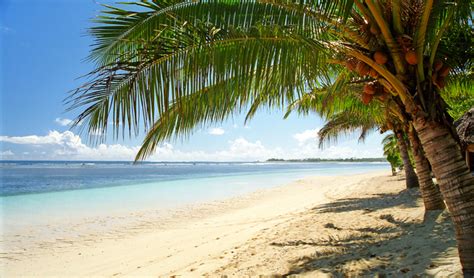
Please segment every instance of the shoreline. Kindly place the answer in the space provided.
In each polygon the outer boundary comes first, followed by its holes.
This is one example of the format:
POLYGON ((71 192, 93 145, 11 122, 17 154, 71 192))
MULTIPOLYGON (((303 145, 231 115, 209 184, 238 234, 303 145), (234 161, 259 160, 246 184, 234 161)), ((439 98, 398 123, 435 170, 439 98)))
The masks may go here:
MULTIPOLYGON (((365 174, 305 178, 286 185, 260 190, 240 196, 176 209, 167 217, 138 212, 131 216, 139 220, 122 230, 70 239, 66 232, 63 237, 39 243, 38 249, 31 247, 21 252, 21 242, 17 242, 17 252, 1 252, 5 275, 100 275, 109 276, 132 275, 216 275, 227 274, 239 276, 245 275, 303 273, 296 262, 291 263, 292 255, 287 252, 295 252, 296 257, 306 257, 317 252, 318 244, 314 243, 316 237, 335 236, 339 233, 356 233, 353 228, 344 228, 342 224, 333 222, 342 216, 357 222, 352 225, 373 226, 386 229, 394 223, 379 218, 361 219, 368 215, 379 212, 374 203, 367 204, 367 209, 376 211, 359 214, 362 210, 346 211, 333 215, 323 212, 314 215, 314 209, 348 198, 364 197, 368 192, 393 195, 402 189, 401 182, 389 176, 388 171, 378 171, 365 174), (295 240, 292 247, 283 244, 289 237, 300 238, 309 235, 313 237, 311 241, 295 240), (385 188, 383 184, 389 181, 395 188, 385 188), (274 254, 276 246, 286 255, 274 254), (309 216, 317 218, 306 221, 309 216)), ((391 214, 392 219, 397 220, 396 211, 406 216, 409 223, 418 221, 423 211, 413 192, 409 192, 401 197, 411 205, 405 209, 402 202, 391 214)), ((453 266, 447 270, 444 264, 431 268, 443 273, 456 273, 460 267, 456 257, 455 242, 448 238, 445 246, 453 266)), ((444 212, 439 220, 449 233, 449 223, 444 212)), ((394 231, 382 235, 387 238, 400 236, 401 231, 394 231)), ((363 267, 358 265, 348 273, 358 273, 363 267)), ((405 274, 416 273, 419 269, 414 267, 405 274)), ((366 230, 365 234, 370 236, 373 231, 366 230)), ((313 274, 320 270, 308 271, 313 274)))

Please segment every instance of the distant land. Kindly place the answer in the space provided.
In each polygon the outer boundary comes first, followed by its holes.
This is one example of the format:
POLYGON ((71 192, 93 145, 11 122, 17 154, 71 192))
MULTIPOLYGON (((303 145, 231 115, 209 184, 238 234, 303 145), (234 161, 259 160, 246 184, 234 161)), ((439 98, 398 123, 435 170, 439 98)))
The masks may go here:
POLYGON ((271 158, 265 161, 268 162, 387 162, 386 158, 382 157, 383 158, 354 158, 334 159, 328 159, 316 158, 296 159, 283 159, 271 158))
POLYGON ((124 160, 115 161, 101 160, 4 160, 0 159, 0 163, 12 163, 31 164, 36 163, 43 164, 47 163, 78 164, 91 164, 89 163, 106 164, 114 163, 123 164, 158 164, 179 164, 183 163, 190 164, 232 164, 251 163, 274 162, 343 162, 387 162, 385 158, 352 158, 328 159, 316 158, 294 159, 287 159, 271 158, 267 160, 263 161, 141 161, 137 162, 124 160))

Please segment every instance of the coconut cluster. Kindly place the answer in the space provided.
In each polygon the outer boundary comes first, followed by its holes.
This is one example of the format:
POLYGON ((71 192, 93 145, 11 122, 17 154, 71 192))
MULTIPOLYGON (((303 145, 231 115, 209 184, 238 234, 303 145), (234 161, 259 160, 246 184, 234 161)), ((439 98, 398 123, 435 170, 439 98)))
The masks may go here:
POLYGON ((417 65, 418 63, 418 58, 415 49, 413 45, 413 40, 410 36, 406 35, 402 35, 402 36, 397 37, 397 41, 404 54, 405 61, 409 64, 412 65, 417 65))
POLYGON ((367 83, 366 83, 363 88, 363 93, 361 99, 363 103, 367 105, 371 102, 373 98, 376 98, 383 102, 388 99, 390 95, 382 85, 377 81, 372 81, 367 83))
MULTIPOLYGON (((398 43, 405 54, 405 59, 408 64, 413 65, 417 65, 419 60, 413 45, 413 41, 410 37, 406 35, 402 35, 397 38, 398 43)), ((445 79, 448 75, 451 69, 449 66, 444 65, 441 60, 437 60, 433 65, 432 83, 439 88, 444 88, 445 84, 445 79)), ((426 68, 429 60, 429 57, 422 57, 426 68)))
MULTIPOLYGON (((346 62, 346 67, 350 70, 356 73, 362 77, 370 77, 374 79, 374 80, 369 81, 364 85, 362 94, 361 95, 361 100, 364 104, 368 105, 374 98, 376 98, 383 102, 391 95, 386 90, 377 80, 379 76, 378 72, 362 61, 355 58, 349 58, 346 62)), ((384 52, 380 51, 376 51, 373 55, 374 60, 379 64, 383 65, 388 62, 389 58, 384 52)))
MULTIPOLYGON (((374 97, 383 102, 390 97, 390 92, 380 84, 377 80, 379 76, 378 72, 364 62, 352 57, 346 60, 346 68, 356 73, 361 77, 370 77, 374 80, 370 80, 364 85, 361 97, 362 102, 367 105, 372 101, 374 97)), ((405 61, 410 65, 414 66, 418 64, 419 60, 413 44, 412 38, 406 35, 402 35, 397 38, 397 41, 404 55, 405 61)), ((433 65, 432 83, 440 89, 445 86, 445 79, 451 69, 449 66, 444 65, 442 61, 437 60, 433 65)), ((378 64, 386 67, 393 68, 393 63, 390 62, 390 57, 384 49, 373 51, 372 56, 373 60, 378 64)), ((379 30, 375 27, 370 30, 372 34, 376 35, 379 30)), ((424 64, 427 65, 429 57, 423 57, 424 64)))

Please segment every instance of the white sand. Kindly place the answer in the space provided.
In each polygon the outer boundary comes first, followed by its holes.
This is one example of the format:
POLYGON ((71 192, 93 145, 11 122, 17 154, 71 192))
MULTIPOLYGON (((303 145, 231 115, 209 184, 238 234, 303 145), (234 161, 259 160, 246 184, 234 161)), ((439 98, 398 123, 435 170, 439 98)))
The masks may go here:
POLYGON ((331 274, 367 275, 372 276, 378 273, 402 275, 460 276, 460 267, 452 225, 446 212, 429 214, 423 223, 424 213, 417 190, 404 191, 402 177, 390 177, 388 171, 361 175, 307 178, 285 186, 261 191, 227 200, 183 208, 166 217, 158 218, 149 213, 138 212, 132 216, 137 219, 125 229, 113 230, 117 226, 104 224, 108 229, 68 237, 68 227, 64 227, 60 238, 46 240, 42 237, 33 237, 28 240, 24 235, 17 235, 18 239, 14 242, 3 242, 1 257, 3 277, 16 275, 55 276, 158 276, 181 275, 185 277, 203 275, 215 276, 274 275, 296 274, 314 276, 331 274))

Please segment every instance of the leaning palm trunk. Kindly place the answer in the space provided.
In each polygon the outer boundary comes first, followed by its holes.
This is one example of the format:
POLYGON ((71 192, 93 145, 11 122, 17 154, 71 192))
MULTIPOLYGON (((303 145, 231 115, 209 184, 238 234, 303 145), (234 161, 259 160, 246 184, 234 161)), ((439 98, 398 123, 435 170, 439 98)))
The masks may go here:
POLYGON ((431 172, 429 163, 424 154, 421 144, 417 135, 414 130, 410 130, 409 137, 411 144, 415 162, 416 170, 420 187, 420 191, 424 202, 425 210, 441 210, 445 208, 445 205, 441 193, 439 189, 434 183, 431 176, 431 172))
POLYGON ((464 274, 467 277, 474 275, 474 178, 470 173, 461 154, 460 148, 447 125, 432 120, 428 121, 419 118, 414 120, 414 126, 418 134, 427 157, 432 167, 434 174, 438 179, 440 189, 455 224, 457 242, 461 262, 464 274))
POLYGON ((400 155, 402 159, 406 176, 406 187, 408 188, 412 188, 419 187, 418 177, 417 176, 414 170, 409 157, 407 144, 402 132, 396 130, 397 142, 400 151, 400 155))

